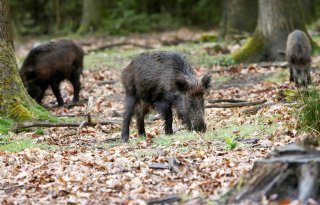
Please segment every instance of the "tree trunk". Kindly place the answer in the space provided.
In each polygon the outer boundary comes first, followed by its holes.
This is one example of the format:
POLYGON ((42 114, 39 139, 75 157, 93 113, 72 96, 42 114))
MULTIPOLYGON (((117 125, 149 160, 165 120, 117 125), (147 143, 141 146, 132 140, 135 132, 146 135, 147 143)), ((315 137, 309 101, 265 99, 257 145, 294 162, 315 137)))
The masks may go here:
POLYGON ((83 33, 92 32, 98 30, 102 25, 101 26, 104 14, 105 16, 106 8, 106 1, 104 0, 83 0, 83 7, 81 24, 78 30, 78 33, 83 33))
POLYGON ((234 34, 251 33, 253 32, 257 22, 258 6, 258 1, 256 0, 227 0, 223 1, 223 15, 221 31, 220 37, 227 39, 233 35, 234 34))
POLYGON ((255 31, 252 37, 248 39, 244 46, 240 50, 236 51, 233 55, 234 60, 239 63, 247 63, 263 61, 284 61, 286 56, 282 54, 285 50, 287 37, 289 33, 296 29, 299 29, 306 32, 305 24, 303 18, 299 0, 259 0, 258 17, 258 23, 255 31))
POLYGON ((320 174, 320 151, 308 149, 295 144, 291 144, 284 147, 277 148, 267 159, 256 161, 252 169, 246 176, 241 178, 236 186, 230 190, 226 204, 237 204, 241 203, 248 204, 252 204, 249 202, 254 202, 253 204, 262 204, 262 200, 266 204, 282 204, 286 201, 287 203, 296 200, 300 200, 301 204, 305 204, 310 199, 314 199, 317 203, 320 203, 320 186, 318 182, 320 174))
POLYGON ((13 45, 11 24, 9 0, 0 0, 0 116, 5 116, 13 119, 19 121, 27 120, 33 117, 31 111, 33 107, 36 107, 36 104, 27 93, 25 89, 19 76, 13 45))

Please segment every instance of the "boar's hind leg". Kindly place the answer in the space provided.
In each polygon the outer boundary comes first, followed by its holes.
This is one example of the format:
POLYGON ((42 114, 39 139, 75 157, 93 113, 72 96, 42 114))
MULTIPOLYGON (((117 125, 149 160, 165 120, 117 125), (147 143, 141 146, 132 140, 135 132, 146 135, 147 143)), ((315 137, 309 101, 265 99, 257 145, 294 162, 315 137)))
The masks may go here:
POLYGON ((57 100, 59 106, 62 106, 64 104, 63 100, 61 96, 59 85, 59 82, 57 81, 52 81, 50 85, 53 92, 57 100))
POLYGON ((138 134, 141 136, 146 135, 144 123, 144 118, 148 111, 147 107, 143 104, 141 102, 138 106, 137 105, 135 110, 136 122, 137 127, 138 131, 138 134))
POLYGON ((165 121, 165 134, 169 135, 172 134, 173 134, 172 123, 173 122, 172 111, 171 104, 167 102, 159 102, 155 103, 155 108, 163 117, 165 121))
POLYGON ((290 69, 290 82, 294 82, 293 71, 291 65, 289 69, 290 69))
POLYGON ((71 82, 73 86, 74 92, 73 102, 78 102, 79 100, 79 95, 81 87, 80 80, 80 73, 76 72, 72 74, 70 81, 71 82))
POLYGON ((311 81, 310 68, 308 68, 307 73, 307 84, 311 84, 312 82, 311 81))
POLYGON ((132 96, 126 96, 125 101, 125 111, 123 117, 123 123, 121 137, 122 135, 122 140, 126 142, 129 138, 129 129, 130 123, 132 116, 133 113, 135 109, 136 101, 136 97, 132 96))

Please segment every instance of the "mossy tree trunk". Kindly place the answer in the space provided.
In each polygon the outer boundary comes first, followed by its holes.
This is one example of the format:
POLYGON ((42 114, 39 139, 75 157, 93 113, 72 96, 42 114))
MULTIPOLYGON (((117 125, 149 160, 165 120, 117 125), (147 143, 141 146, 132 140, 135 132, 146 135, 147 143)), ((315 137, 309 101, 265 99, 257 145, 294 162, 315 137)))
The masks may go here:
POLYGON ((223 16, 221 24, 221 31, 220 35, 222 38, 229 39, 234 34, 251 33, 254 31, 257 22, 258 8, 258 0, 223 0, 223 16))
POLYGON ((247 63, 263 61, 281 61, 285 60, 285 55, 283 55, 283 51, 285 51, 287 37, 289 33, 296 29, 302 30, 306 32, 305 24, 302 15, 300 0, 258 0, 258 23, 255 31, 252 36, 247 41, 244 46, 233 54, 234 60, 239 63, 247 63))
POLYGON ((30 108, 35 107, 36 104, 27 93, 23 85, 19 75, 13 47, 12 33, 11 24, 10 11, 9 0, 0 0, 0 116, 4 116, 9 117, 15 120, 27 120, 33 118, 32 113, 30 108))
POLYGON ((83 7, 81 24, 78 30, 78 33, 84 33, 93 32, 98 30, 101 28, 106 12, 107 2, 109 1, 103 0, 83 0, 83 7))

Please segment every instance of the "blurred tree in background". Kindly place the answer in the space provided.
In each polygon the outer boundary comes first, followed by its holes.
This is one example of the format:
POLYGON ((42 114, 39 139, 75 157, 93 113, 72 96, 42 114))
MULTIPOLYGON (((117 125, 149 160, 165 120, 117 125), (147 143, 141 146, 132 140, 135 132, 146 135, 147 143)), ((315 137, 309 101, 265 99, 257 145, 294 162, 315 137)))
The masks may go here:
POLYGON ((258 1, 256 0, 224 0, 223 3, 223 16, 221 25, 220 29, 220 33, 221 37, 227 39, 229 35, 238 34, 242 34, 243 32, 252 33, 254 30, 257 22, 258 6, 258 1))
POLYGON ((62 34, 73 33, 77 31, 80 33, 93 32, 100 32, 112 34, 127 34, 133 32, 146 32, 170 30, 184 26, 205 29, 213 28, 218 26, 222 15, 222 4, 223 0, 160 0, 74 0, 70 1, 54 0, 10 0, 15 35, 62 34))

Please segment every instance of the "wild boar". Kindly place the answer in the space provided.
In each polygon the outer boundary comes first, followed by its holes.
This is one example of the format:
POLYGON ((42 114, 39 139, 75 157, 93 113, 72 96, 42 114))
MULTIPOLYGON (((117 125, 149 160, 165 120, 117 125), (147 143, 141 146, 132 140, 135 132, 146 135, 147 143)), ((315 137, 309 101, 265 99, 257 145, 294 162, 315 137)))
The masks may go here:
POLYGON ((311 61, 311 45, 307 35, 302 31, 300 30, 296 30, 291 33, 288 36, 286 48, 286 58, 289 65, 290 73, 290 81, 293 81, 297 87, 303 86, 306 87, 310 84, 311 84, 310 67, 311 61))
POLYGON ((80 80, 80 75, 82 74, 83 66, 83 60, 84 52, 81 47, 74 43, 73 41, 65 39, 61 39, 59 40, 51 41, 38 46, 32 49, 27 56, 20 70, 20 75, 24 85, 26 88, 30 96, 35 99, 40 104, 45 94, 46 89, 50 86, 57 100, 59 106, 63 105, 64 103, 61 95, 59 86, 62 81, 66 79, 72 83, 74 90, 73 102, 79 101, 79 95, 81 87, 80 80))
POLYGON ((211 78, 209 74, 205 74, 200 82, 195 76, 192 68, 184 55, 175 52, 157 51, 143 53, 134 58, 130 64, 122 70, 122 81, 125 91, 125 110, 123 118, 122 137, 123 141, 128 141, 129 135, 129 128, 131 119, 134 112, 136 117, 136 122, 139 135, 145 135, 144 116, 148 113, 150 109, 155 109, 165 119, 165 134, 173 134, 172 126, 173 118, 172 107, 176 110, 179 119, 187 126, 189 130, 194 130, 202 132, 206 132, 206 125, 204 119, 204 94, 208 89, 210 84, 211 78))

